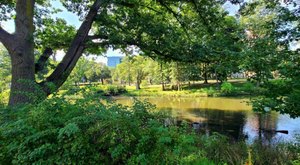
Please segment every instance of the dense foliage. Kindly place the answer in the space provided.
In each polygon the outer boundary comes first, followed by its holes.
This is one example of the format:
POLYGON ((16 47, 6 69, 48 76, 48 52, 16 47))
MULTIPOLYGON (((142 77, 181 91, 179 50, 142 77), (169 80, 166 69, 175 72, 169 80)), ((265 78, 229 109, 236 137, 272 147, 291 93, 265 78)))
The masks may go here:
POLYGON ((285 163, 290 164, 299 162, 297 154, 300 154, 299 143, 279 145, 266 145, 259 142, 249 145, 244 142, 233 142, 228 138, 221 135, 215 134, 208 136, 195 133, 186 122, 177 126, 168 115, 156 112, 154 106, 145 102, 141 102, 136 100, 132 107, 127 107, 108 102, 104 104, 102 99, 94 92, 89 89, 85 89, 75 95, 83 95, 84 99, 61 96, 55 96, 34 106, 30 105, 23 107, 15 108, 1 108, 0 123, 0 164, 7 164, 108 164, 220 164, 243 164, 250 161, 255 164, 266 164, 273 163, 280 164, 285 163), (253 157, 249 160, 249 153, 253 157))
MULTIPOLYGON (((210 78, 216 80, 217 86, 203 89, 208 96, 236 96, 240 90, 245 94, 261 93, 253 102, 254 109, 264 113, 273 110, 295 117, 300 117, 300 67, 299 63, 300 5, 297 0, 280 1, 258 0, 249 1, 237 0, 154 0, 104 0, 59 0, 66 10, 78 16, 82 22, 79 28, 67 25, 67 21, 51 16, 61 10, 54 8, 51 0, 4 0, 0 5, 0 149, 0 164, 247 164, 300 164, 299 141, 292 144, 264 144, 259 141, 252 144, 242 142, 233 142, 229 138, 216 134, 209 136, 198 134, 186 123, 177 126, 168 115, 155 112, 155 108, 148 103, 137 101, 130 107, 122 106, 107 101, 103 103, 102 95, 111 96, 127 93, 123 85, 135 83, 137 91, 143 85, 161 84, 163 92, 168 84, 172 84, 170 88, 174 90, 191 89, 191 82, 203 80, 205 86, 210 78), (102 54, 110 48, 119 49, 128 55, 118 67, 113 70, 93 60, 82 58, 82 54, 102 54), (244 74, 249 81, 240 88, 226 81, 235 74, 244 74), (79 87, 75 85, 89 85, 100 80, 101 84, 119 82, 122 86, 108 85, 102 89, 79 87), (236 16, 230 16, 223 7, 224 3, 240 4, 236 16), (15 33, 10 33, 4 28, 2 21, 15 20, 15 33), (59 62, 50 58, 58 50, 66 52, 63 60, 59 62), (6 107, 10 92, 10 107, 6 107), (136 51, 142 56, 131 56, 136 51), (19 107, 18 103, 31 103, 19 107), (63 91, 57 91, 64 84, 63 91)), ((197 94, 201 91, 195 90, 197 94)))
MULTIPOLYGON (((10 55, 15 72, 11 84, 11 104, 18 102, 31 102, 21 93, 36 92, 32 89, 16 80, 25 79, 40 86, 46 96, 57 90, 67 79, 75 82, 84 81, 101 81, 104 85, 104 80, 111 77, 108 68, 78 57, 85 53, 103 54, 108 48, 118 49, 130 55, 137 50, 141 55, 150 57, 159 63, 140 57, 133 57, 126 59, 114 72, 113 79, 123 84, 130 84, 134 82, 138 90, 141 84, 161 83, 164 91, 164 83, 173 83, 173 89, 181 90, 183 82, 203 80, 214 79, 221 83, 225 82, 234 73, 244 73, 248 79, 259 87, 266 89, 263 97, 254 103, 255 109, 263 111, 266 107, 283 113, 287 113, 295 117, 299 116, 299 83, 298 65, 299 47, 299 4, 297 0, 283 1, 276 0, 272 1, 263 0, 247 1, 226 0, 180 1, 154 1, 146 0, 142 2, 134 0, 130 1, 76 1, 62 0, 61 2, 67 11, 77 14, 83 21, 79 29, 67 25, 65 20, 54 18, 50 15, 61 11, 53 7, 51 1, 40 0, 35 2, 31 0, 25 3, 9 1, 0 4, 0 8, 4 11, 0 15, 1 21, 10 19, 12 10, 16 12, 15 22, 21 24, 16 27, 16 33, 10 35, 1 27, 0 39, 10 55), (53 63, 49 58, 57 49, 66 51, 66 57, 60 62, 53 63), (234 17, 224 9, 224 3, 239 4, 239 9, 234 17), (274 83, 273 78, 282 80, 282 83, 274 83), (24 29, 29 35, 19 35, 24 29), (31 20, 29 25, 21 17, 31 20), (25 7, 34 12, 24 12, 25 7), (26 71, 26 74, 22 74, 18 71, 26 71), (18 50, 21 48, 28 48, 28 50, 18 50), (24 8, 17 8, 18 4, 24 8), (27 54, 20 57, 20 53, 27 54), (12 44, 13 40, 19 43, 12 44), (20 40, 13 39, 18 36, 20 40), (31 61, 25 63, 18 61, 31 61), (70 74, 74 67, 74 72, 70 74)), ((8 84, 9 76, 9 66, 0 73, 5 75, 1 83, 8 84)), ((3 61, 10 61, 4 58, 3 61)))
POLYGON ((243 53, 246 55, 243 64, 246 69, 255 72, 253 79, 266 90, 263 96, 255 100, 254 105, 254 109, 262 112, 266 112, 266 110, 274 110, 283 113, 287 113, 292 117, 296 117, 300 116, 300 112, 299 109, 300 105, 298 101, 300 97, 299 88, 299 37, 300 31, 299 16, 299 3, 296 1, 288 1, 288 4, 263 1, 259 1, 252 4, 252 9, 248 7, 241 20, 243 24, 248 31, 248 35, 244 42, 246 43, 243 53), (278 80, 269 80, 274 78, 278 80))
POLYGON ((91 82, 98 82, 100 81, 103 86, 105 80, 109 79, 111 76, 111 72, 109 68, 103 63, 101 63, 94 60, 96 59, 90 59, 87 57, 83 56, 78 62, 74 69, 70 75, 67 81, 67 83, 74 83, 76 84, 80 82, 82 83, 91 82))

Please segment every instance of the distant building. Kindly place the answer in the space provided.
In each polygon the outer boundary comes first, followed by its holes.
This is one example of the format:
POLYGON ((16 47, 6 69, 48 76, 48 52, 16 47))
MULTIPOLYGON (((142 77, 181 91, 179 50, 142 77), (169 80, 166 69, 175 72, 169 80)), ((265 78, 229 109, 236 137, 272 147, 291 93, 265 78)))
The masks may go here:
POLYGON ((119 64, 120 64, 123 58, 123 56, 113 56, 111 57, 107 57, 107 66, 110 67, 115 67, 119 64))

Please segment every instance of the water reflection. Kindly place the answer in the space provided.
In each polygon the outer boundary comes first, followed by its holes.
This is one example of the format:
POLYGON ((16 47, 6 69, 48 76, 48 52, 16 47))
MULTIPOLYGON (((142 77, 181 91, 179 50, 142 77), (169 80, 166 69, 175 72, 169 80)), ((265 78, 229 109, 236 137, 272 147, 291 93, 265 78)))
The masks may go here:
POLYGON ((250 139, 257 139, 262 140, 266 142, 271 142, 272 139, 276 136, 277 132, 278 114, 274 113, 267 114, 251 113, 253 114, 249 114, 247 118, 248 119, 247 122, 244 127, 244 133, 251 137, 250 139), (251 128, 252 128, 252 130, 248 129, 251 128))
MULTIPOLYGON (((179 121, 184 120, 191 122, 198 122, 202 125, 200 127, 203 132, 210 134, 213 132, 218 132, 229 136, 235 139, 247 138, 249 142, 258 139, 268 142, 287 140, 293 140, 296 134, 300 134, 300 128, 296 125, 300 125, 300 118, 294 119, 289 118, 287 115, 279 115, 278 113, 260 114, 252 112, 251 107, 246 103, 248 99, 228 98, 211 98, 207 97, 199 98, 184 98, 162 97, 157 98, 153 97, 144 98, 144 97, 139 99, 148 101, 151 103, 156 105, 158 110, 168 112, 179 121), (277 130, 285 130, 289 132, 288 134, 278 133, 277 130)), ((127 97, 116 97, 117 102, 126 105, 131 105, 134 99, 127 97)))
POLYGON ((195 109, 190 112, 194 113, 198 115, 205 115, 207 119, 205 123, 206 127, 206 132, 208 128, 210 132, 219 132, 224 134, 229 135, 237 139, 242 135, 242 126, 244 125, 245 121, 245 113, 241 112, 238 113, 233 111, 212 110, 207 110, 195 109))

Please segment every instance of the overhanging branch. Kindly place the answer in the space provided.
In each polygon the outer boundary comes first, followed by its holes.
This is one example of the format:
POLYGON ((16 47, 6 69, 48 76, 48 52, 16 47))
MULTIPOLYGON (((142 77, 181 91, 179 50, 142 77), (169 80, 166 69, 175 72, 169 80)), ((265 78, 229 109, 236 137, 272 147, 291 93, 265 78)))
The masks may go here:
POLYGON ((122 6, 130 8, 134 8, 138 6, 144 7, 159 14, 161 14, 163 13, 159 11, 148 5, 139 4, 126 2, 122 1, 122 2, 117 3, 122 6))
POLYGON ((46 48, 41 56, 35 65, 35 73, 37 73, 42 70, 44 69, 45 65, 46 62, 53 53, 52 49, 50 48, 46 48))
POLYGON ((14 50, 13 49, 13 44, 14 46, 13 41, 14 35, 13 35, 9 33, 4 29, 0 26, 0 42, 2 42, 2 43, 6 48, 7 49, 10 51, 14 50))
POLYGON ((86 41, 88 34, 95 19, 98 13, 99 8, 107 2, 106 0, 95 0, 84 20, 78 30, 66 54, 62 60, 50 76, 46 78, 46 80, 40 83, 40 84, 43 89, 48 95, 57 90, 66 80, 75 66, 78 60, 81 56, 85 48, 84 45, 86 41), (52 88, 52 89, 47 86, 49 83, 55 86, 55 89, 52 88))
POLYGON ((108 36, 106 35, 100 34, 96 34, 98 35, 93 35, 87 36, 86 40, 90 40, 99 39, 108 39, 108 36))
POLYGON ((180 20, 180 15, 174 11, 171 9, 173 8, 171 8, 162 1, 164 0, 158 0, 158 1, 162 7, 164 7, 168 12, 172 14, 175 19, 176 19, 179 24, 183 29, 187 37, 189 38, 189 36, 188 32, 186 28, 186 26, 184 22, 180 20))
MULTIPOLYGON (((201 10, 200 12, 196 1, 194 0, 189 1, 191 2, 194 8, 197 12, 199 17, 204 25, 205 24, 207 23, 207 22, 203 16, 202 15, 201 10)), ((210 25, 208 25, 206 26, 208 33, 213 34, 213 31, 210 25)))

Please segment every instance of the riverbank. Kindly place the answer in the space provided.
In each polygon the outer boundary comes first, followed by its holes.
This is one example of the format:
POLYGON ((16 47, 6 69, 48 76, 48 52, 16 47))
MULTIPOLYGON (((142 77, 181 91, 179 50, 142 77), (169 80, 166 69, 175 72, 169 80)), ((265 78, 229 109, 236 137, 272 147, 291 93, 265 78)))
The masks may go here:
MULTIPOLYGON (((89 92, 93 91, 100 95, 105 96, 118 96, 141 97, 189 97, 193 98, 198 97, 243 97, 247 98, 254 97, 261 95, 264 89, 256 86, 245 79, 232 79, 220 84, 213 80, 209 80, 207 84, 202 81, 194 82, 181 85, 181 90, 180 90, 172 89, 172 84, 165 84, 165 90, 163 91, 161 85, 142 85, 141 89, 137 90, 133 83, 131 86, 109 85, 110 84, 103 85, 96 83, 81 84, 81 86, 71 86, 66 89, 60 89, 56 94, 62 95, 66 95, 68 97, 73 97, 78 98, 83 96, 79 95, 73 96, 71 91, 76 91, 83 90, 89 92)), ((9 91, 9 90, 0 93, 0 103, 4 105, 8 103, 9 91)), ((52 97, 52 95, 49 96, 52 97)))
POLYGON ((205 85, 202 81, 188 84, 182 84, 181 90, 174 89, 171 84, 165 84, 165 90, 163 91, 161 85, 151 85, 143 86, 138 90, 135 89, 135 86, 126 86, 126 93, 120 94, 123 96, 153 96, 158 97, 162 96, 179 97, 222 97, 222 96, 226 97, 230 96, 231 97, 236 97, 247 96, 247 97, 260 95, 260 94, 263 89, 256 86, 249 82, 244 79, 240 79, 236 80, 230 80, 221 84, 219 84, 214 81, 210 81, 205 85))
MULTIPOLYGON (((11 164, 12 162, 16 164, 57 164, 62 163, 66 164, 73 162, 80 164, 127 164, 233 164, 299 164, 299 140, 292 143, 282 142, 284 143, 265 144, 260 141, 256 141, 250 144, 246 143, 245 140, 234 141, 229 137, 215 133, 208 134, 204 133, 198 133, 185 122, 183 122, 179 125, 167 121, 173 121, 171 117, 165 114, 154 111, 154 107, 148 103, 137 101, 131 106, 124 106, 113 103, 104 106, 96 93, 84 91, 78 91, 83 93, 74 93, 74 95, 85 95, 85 97, 70 101, 62 96, 55 96, 41 102, 37 105, 27 105, 14 109, 8 107, 0 109, 0 137, 1 141, 0 146, 0 164, 11 164)), ((236 118, 241 119, 238 115, 236 118)))

